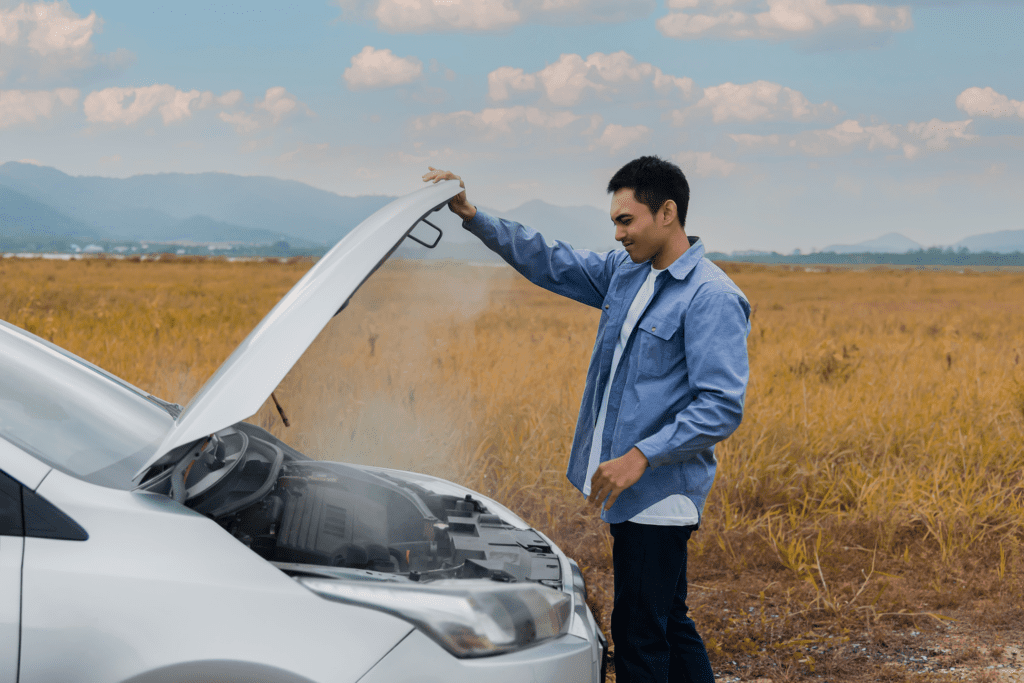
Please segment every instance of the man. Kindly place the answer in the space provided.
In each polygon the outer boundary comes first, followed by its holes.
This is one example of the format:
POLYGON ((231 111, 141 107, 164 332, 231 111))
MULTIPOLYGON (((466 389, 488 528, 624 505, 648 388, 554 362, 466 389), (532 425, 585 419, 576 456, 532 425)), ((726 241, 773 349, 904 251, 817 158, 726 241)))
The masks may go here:
MULTIPOLYGON (((686 549, 690 535, 696 528, 716 470, 714 444, 731 434, 741 421, 748 371, 746 343, 750 308, 745 296, 720 269, 705 258, 701 240, 684 232, 690 189, 680 168, 656 157, 641 157, 625 165, 612 177, 607 189, 612 195, 610 216, 623 249, 601 254, 546 241, 529 227, 483 214, 470 204, 464 191, 450 201, 449 208, 463 219, 463 226, 533 283, 602 311, 566 476, 600 512, 612 532, 615 594, 611 621, 618 683, 713 683, 714 679, 704 644, 687 612, 686 549)), ((423 180, 460 179, 452 173, 431 168, 423 180)))

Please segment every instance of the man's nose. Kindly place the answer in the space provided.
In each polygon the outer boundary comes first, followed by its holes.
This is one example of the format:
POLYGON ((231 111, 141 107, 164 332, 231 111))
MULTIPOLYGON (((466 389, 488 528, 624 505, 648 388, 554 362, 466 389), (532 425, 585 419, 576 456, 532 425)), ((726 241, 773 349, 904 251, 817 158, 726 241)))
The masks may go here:
POLYGON ((624 226, 620 224, 615 224, 615 240, 621 242, 626 236, 626 231, 624 226))

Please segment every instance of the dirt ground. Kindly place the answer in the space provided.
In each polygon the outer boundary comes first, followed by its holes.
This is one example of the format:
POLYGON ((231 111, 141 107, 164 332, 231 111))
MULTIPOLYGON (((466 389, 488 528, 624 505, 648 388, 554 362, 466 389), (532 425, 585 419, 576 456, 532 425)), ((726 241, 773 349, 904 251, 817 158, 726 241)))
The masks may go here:
MULTIPOLYGON (((767 583, 750 576, 727 581, 713 572, 695 572, 690 581, 690 610, 708 646, 717 680, 723 683, 790 683, 818 681, 835 683, 914 682, 934 683, 960 681, 983 683, 1024 682, 1024 611, 1010 595, 968 600, 954 608, 931 609, 926 596, 920 612, 912 612, 905 606, 895 612, 875 611, 860 623, 819 612, 787 611, 786 596, 795 606, 799 586, 767 583)), ((903 604, 920 599, 923 592, 903 586, 897 601, 903 604)), ((611 576, 593 576, 592 594, 610 584, 611 576)), ((610 630, 609 615, 595 605, 606 635, 610 630)), ((609 663, 607 683, 615 683, 614 664, 609 663)))

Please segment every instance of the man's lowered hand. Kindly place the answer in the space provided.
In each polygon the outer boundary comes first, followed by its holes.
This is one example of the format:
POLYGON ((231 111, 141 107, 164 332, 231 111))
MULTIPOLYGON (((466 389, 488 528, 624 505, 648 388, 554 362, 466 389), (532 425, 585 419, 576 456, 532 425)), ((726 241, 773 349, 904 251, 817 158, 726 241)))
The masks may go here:
POLYGON ((649 466, 648 460, 638 448, 634 447, 627 454, 601 464, 597 469, 591 481, 591 492, 587 500, 590 505, 599 505, 607 496, 608 502, 604 507, 609 510, 614 504, 621 492, 633 485, 638 481, 649 466))
POLYGON ((448 204, 450 210, 460 216, 464 222, 470 220, 476 215, 476 207, 469 203, 467 197, 465 190, 465 185, 460 177, 451 172, 438 169, 428 166, 429 171, 422 176, 422 181, 436 183, 442 180, 459 180, 461 186, 464 190, 451 199, 448 204))

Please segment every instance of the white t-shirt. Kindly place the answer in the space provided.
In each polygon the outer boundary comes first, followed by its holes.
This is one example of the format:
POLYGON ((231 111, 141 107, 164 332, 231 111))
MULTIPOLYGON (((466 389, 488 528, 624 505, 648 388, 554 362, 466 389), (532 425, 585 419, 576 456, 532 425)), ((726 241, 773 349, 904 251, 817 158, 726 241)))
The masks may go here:
MULTIPOLYGON (((639 318, 645 309, 653 293, 656 279, 665 269, 655 269, 652 264, 651 271, 632 302, 620 332, 613 356, 610 374, 603 397, 593 438, 584 489, 584 496, 590 496, 590 483, 599 465, 602 446, 602 437, 607 415, 607 408, 613 379, 624 348, 639 318)), ((630 519, 633 523, 668 526, 673 525, 685 526, 698 524, 699 515, 695 505, 688 497, 682 494, 673 494, 647 508, 630 519)), ((613 459, 625 454, 612 454, 613 459)))

